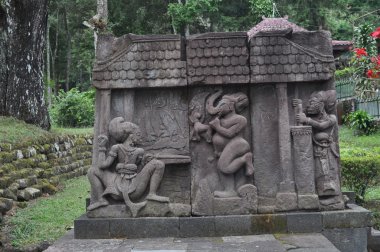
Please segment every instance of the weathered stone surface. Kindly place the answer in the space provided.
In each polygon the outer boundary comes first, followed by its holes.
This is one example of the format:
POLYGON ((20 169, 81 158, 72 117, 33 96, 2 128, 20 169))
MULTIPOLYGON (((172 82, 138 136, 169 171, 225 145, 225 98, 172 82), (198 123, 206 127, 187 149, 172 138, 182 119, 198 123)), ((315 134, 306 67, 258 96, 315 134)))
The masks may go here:
POLYGON ((12 199, 4 198, 0 198, 0 213, 5 213, 10 210, 13 206, 13 201, 12 199))
POLYGON ((186 86, 186 62, 181 59, 181 44, 180 37, 176 35, 169 35, 153 36, 145 35, 143 36, 130 34, 119 38, 112 38, 108 36, 99 36, 99 42, 103 51, 109 51, 102 56, 98 56, 98 61, 94 68, 94 85, 99 88, 107 89, 108 88, 130 88, 153 87, 161 87, 186 86), (107 45, 114 48, 111 52, 106 49, 107 45))
POLYGON ((326 229, 322 231, 322 234, 330 241, 341 251, 350 252, 367 251, 367 228, 344 228, 342 229, 336 228, 332 229, 326 229))
POLYGON ((298 212, 296 213, 288 213, 287 216, 287 222, 288 232, 293 233, 312 233, 316 232, 317 233, 321 232, 323 227, 322 222, 322 217, 321 213, 304 213, 298 212))
POLYGON ((287 216, 284 214, 263 214, 259 215, 253 215, 251 220, 252 230, 253 234, 277 233, 282 233, 287 232, 287 216))
POLYGON ((300 252, 340 252, 328 239, 321 234, 312 233, 314 234, 302 234, 282 235, 275 236, 288 250, 300 252))
POLYGON ((234 84, 249 83, 249 67, 247 63, 249 57, 246 45, 247 36, 246 33, 240 32, 229 33, 208 33, 200 35, 195 35, 188 38, 188 43, 186 48, 187 54, 187 63, 188 76, 187 76, 189 85, 210 84, 234 84), (217 76, 218 78, 212 77, 217 76))
POLYGON ((135 219, 131 218, 127 219, 113 219, 109 220, 109 226, 110 236, 114 238, 134 238, 157 237, 178 237, 179 233, 179 221, 177 217, 165 218, 156 218, 153 217, 141 219, 142 218, 135 219))
POLYGON ((210 237, 215 236, 215 217, 184 217, 179 219, 179 236, 182 237, 210 237))
POLYGON ((323 219, 323 228, 356 228, 367 227, 371 226, 372 217, 372 213, 370 211, 358 206, 349 204, 350 209, 347 209, 343 211, 328 211, 322 213, 323 219))
POLYGON ((232 215, 230 216, 215 216, 215 225, 216 235, 219 236, 226 236, 233 235, 231 236, 242 235, 246 235, 253 234, 252 230, 251 221, 252 217, 247 215, 238 215, 234 216, 232 215))

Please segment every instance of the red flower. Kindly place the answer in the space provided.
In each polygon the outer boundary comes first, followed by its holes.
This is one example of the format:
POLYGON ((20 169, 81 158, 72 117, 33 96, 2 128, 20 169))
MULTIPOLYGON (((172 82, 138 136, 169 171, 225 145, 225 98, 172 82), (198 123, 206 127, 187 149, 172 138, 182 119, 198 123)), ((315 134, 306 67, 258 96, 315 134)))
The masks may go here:
POLYGON ((368 78, 372 78, 373 72, 372 68, 371 70, 370 68, 367 72, 367 76, 368 78))
POLYGON ((376 38, 379 39, 380 39, 380 27, 377 27, 379 28, 375 28, 377 29, 369 35, 371 36, 376 39, 376 38))
POLYGON ((367 77, 370 78, 380 78, 380 72, 376 71, 374 71, 371 69, 370 68, 367 72, 367 77))
POLYGON ((365 48, 355 48, 354 51, 356 53, 356 57, 359 58, 363 57, 361 56, 366 56, 368 55, 365 48))

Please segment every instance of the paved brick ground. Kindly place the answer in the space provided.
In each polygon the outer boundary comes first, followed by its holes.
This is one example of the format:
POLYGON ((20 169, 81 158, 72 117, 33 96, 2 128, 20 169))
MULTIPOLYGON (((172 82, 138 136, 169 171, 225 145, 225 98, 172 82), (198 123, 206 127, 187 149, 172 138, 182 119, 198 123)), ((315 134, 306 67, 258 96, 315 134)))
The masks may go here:
POLYGON ((199 252, 203 251, 222 252, 281 252, 285 251, 300 252, 340 252, 336 247, 322 235, 317 233, 306 234, 263 235, 241 236, 211 237, 187 238, 163 238, 129 239, 74 239, 73 231, 69 231, 66 235, 49 247, 45 252, 165 252, 199 252))

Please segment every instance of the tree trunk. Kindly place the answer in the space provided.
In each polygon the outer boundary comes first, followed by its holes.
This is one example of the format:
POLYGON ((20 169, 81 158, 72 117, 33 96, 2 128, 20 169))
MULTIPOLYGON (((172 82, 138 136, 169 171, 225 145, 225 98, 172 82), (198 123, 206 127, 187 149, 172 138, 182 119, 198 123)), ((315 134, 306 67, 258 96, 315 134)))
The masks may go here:
POLYGON ((6 114, 17 118, 23 120, 28 123, 38 125, 46 129, 50 129, 50 122, 44 96, 43 69, 43 64, 47 22, 47 4, 48 0, 36 0, 32 1, 28 0, 4 0, 6 13, 7 39, 7 80, 6 101, 5 110, 6 114))
POLYGON ((49 109, 51 107, 52 99, 52 91, 50 83, 51 83, 51 79, 50 56, 51 47, 50 46, 50 31, 49 22, 47 26, 46 41, 46 67, 47 93, 48 98, 47 96, 48 105, 49 109))
POLYGON ((69 31, 68 24, 67 15, 67 11, 65 7, 64 10, 64 14, 63 12, 64 17, 64 21, 66 36, 67 47, 66 64, 66 74, 65 87, 67 93, 70 89, 70 77, 71 59, 71 35, 69 31))
POLYGON ((5 16, 6 14, 4 9, 3 9, 1 5, 0 6, 0 58, 0 115, 4 115, 6 114, 5 105, 6 98, 7 80, 7 67, 6 60, 7 62, 6 55, 7 50, 6 43, 6 21, 5 16))
POLYGON ((52 68, 53 78, 55 84, 54 89, 54 95, 57 96, 58 96, 59 90, 60 88, 58 75, 56 71, 56 64, 58 48, 59 22, 59 13, 57 9, 57 24, 55 38, 55 46, 54 51, 51 51, 52 64, 52 68))

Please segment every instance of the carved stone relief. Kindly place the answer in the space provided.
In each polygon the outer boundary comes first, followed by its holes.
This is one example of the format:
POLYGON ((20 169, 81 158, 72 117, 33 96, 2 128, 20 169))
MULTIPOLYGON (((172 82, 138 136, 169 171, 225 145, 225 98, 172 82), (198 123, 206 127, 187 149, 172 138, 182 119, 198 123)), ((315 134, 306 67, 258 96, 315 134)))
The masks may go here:
POLYGON ((187 155, 189 152, 189 130, 187 114, 188 109, 187 102, 186 90, 182 89, 160 90, 151 90, 136 90, 135 105, 134 122, 140 126, 142 133, 142 145, 145 149, 155 153, 170 154, 183 154, 187 155))
POLYGON ((216 91, 199 93, 193 96, 189 106, 190 135, 192 143, 193 176, 192 185, 194 198, 193 213, 199 215, 222 214, 240 214, 252 212, 256 212, 257 204, 257 190, 252 182, 254 170, 251 150, 249 142, 245 139, 244 134, 246 128, 248 124, 247 118, 241 114, 249 106, 249 100, 246 94, 241 92, 229 93, 224 93, 222 89, 216 91))
MULTIPOLYGON (((312 134, 313 150, 315 169, 315 177, 317 193, 319 197, 321 207, 323 210, 340 209, 344 209, 344 204, 341 193, 340 188, 338 161, 339 156, 336 139, 334 139, 335 131, 337 131, 337 119, 335 115, 336 95, 335 89, 326 91, 315 92, 311 95, 304 113, 301 111, 296 116, 296 121, 305 125, 310 125, 312 129, 312 134)), ((296 103, 300 103, 300 101, 295 101, 296 103)))
POLYGON ((167 215, 170 209, 169 198, 157 195, 157 192, 164 174, 165 164, 160 158, 170 158, 170 155, 161 156, 146 152, 143 148, 137 146, 141 144, 142 136, 140 129, 136 124, 126 121, 121 117, 116 117, 109 122, 109 135, 117 143, 109 147, 109 151, 107 151, 108 137, 104 135, 98 136, 99 156, 97 165, 92 166, 88 174, 92 190, 91 193, 91 203, 87 208, 89 217, 106 217, 113 208, 117 213, 112 213, 119 216, 121 211, 111 207, 105 210, 110 204, 121 201, 125 203, 126 209, 124 218, 130 215, 133 217, 148 215, 167 215))

